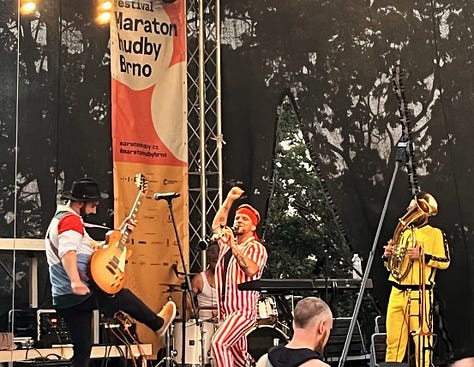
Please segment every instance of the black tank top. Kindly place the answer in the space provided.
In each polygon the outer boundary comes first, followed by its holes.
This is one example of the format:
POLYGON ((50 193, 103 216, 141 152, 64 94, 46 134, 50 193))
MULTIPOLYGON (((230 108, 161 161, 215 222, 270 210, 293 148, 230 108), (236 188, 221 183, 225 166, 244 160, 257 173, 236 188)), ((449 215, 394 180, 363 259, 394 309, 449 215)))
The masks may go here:
POLYGON ((322 360, 322 358, 320 354, 308 348, 303 348, 293 349, 287 348, 283 346, 277 346, 269 350, 268 354, 268 358, 271 363, 274 367, 296 367, 309 360, 315 359, 322 360))

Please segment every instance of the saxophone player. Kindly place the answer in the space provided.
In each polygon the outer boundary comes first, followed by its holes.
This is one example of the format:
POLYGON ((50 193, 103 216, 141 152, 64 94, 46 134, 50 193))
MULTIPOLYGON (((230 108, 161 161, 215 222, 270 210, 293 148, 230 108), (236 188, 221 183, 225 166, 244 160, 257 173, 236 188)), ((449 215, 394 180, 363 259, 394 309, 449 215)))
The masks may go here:
POLYGON ((386 325, 387 337, 386 362, 400 362, 404 359, 410 334, 412 335, 415 346, 416 363, 418 367, 427 367, 431 365, 432 359, 433 341, 432 314, 433 294, 436 272, 448 268, 450 261, 448 245, 444 233, 438 228, 429 225, 429 217, 436 214, 438 210, 436 201, 433 196, 425 192, 418 192, 410 202, 407 214, 399 219, 399 223, 393 237, 384 248, 384 253, 383 257, 385 265, 390 272, 389 281, 392 286, 387 309, 386 325))

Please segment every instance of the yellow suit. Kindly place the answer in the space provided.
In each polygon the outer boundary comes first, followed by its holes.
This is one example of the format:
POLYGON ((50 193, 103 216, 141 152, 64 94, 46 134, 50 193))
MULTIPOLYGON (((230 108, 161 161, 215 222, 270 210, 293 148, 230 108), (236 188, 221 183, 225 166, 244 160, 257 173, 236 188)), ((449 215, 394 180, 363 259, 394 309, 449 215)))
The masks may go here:
POLYGON ((433 300, 433 289, 435 282, 436 269, 446 269, 450 263, 448 244, 442 231, 429 225, 425 225, 419 228, 406 229, 402 234, 400 242, 409 241, 413 244, 413 235, 417 245, 423 249, 425 263, 424 274, 426 288, 424 296, 425 310, 423 316, 424 326, 420 328, 421 309, 420 304, 422 295, 420 290, 422 282, 420 277, 421 273, 420 268, 421 263, 419 259, 414 261, 406 277, 399 282, 390 274, 389 281, 393 283, 388 305, 386 323, 387 337, 386 362, 401 362, 405 355, 409 333, 414 333, 415 351, 418 366, 427 366, 431 365, 432 349, 432 335, 421 337, 416 335, 421 331, 432 333, 432 318, 431 311, 433 300), (423 358, 421 350, 425 350, 423 358))

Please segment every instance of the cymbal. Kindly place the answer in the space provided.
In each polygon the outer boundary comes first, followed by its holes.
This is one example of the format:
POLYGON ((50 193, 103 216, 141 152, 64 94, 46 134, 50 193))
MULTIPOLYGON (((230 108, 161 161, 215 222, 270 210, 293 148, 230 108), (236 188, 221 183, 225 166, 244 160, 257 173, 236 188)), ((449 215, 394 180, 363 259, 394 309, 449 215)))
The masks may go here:
POLYGON ((161 285, 171 287, 181 287, 181 284, 165 283, 159 283, 159 285, 161 285))
POLYGON ((182 291, 181 289, 171 288, 171 287, 165 290, 161 292, 163 293, 181 293, 182 291))
POLYGON ((173 284, 165 283, 161 283, 159 284, 165 286, 168 288, 161 293, 183 292, 180 284, 173 284))

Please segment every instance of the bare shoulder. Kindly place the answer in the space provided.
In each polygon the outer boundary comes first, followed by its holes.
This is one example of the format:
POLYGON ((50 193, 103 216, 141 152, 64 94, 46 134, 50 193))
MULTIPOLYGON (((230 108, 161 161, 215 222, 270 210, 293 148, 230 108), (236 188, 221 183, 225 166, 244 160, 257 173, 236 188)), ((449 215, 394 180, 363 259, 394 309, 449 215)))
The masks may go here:
POLYGON ((203 281, 201 273, 199 273, 194 276, 191 283, 193 290, 198 290, 200 293, 203 289, 203 281))
MULTIPOLYGON (((323 361, 314 359, 315 360, 310 360, 300 365, 300 367, 329 367, 331 366, 324 362, 323 361)), ((264 354, 258 361, 256 365, 256 367, 266 367, 266 364, 268 359, 267 354, 264 354)))
POLYGON ((320 360, 312 359, 314 360, 310 360, 300 365, 300 367, 330 367, 330 365, 320 360))
POLYGON ((266 366, 267 358, 268 360, 267 354, 263 354, 265 355, 261 356, 256 365, 256 367, 264 367, 266 366))

